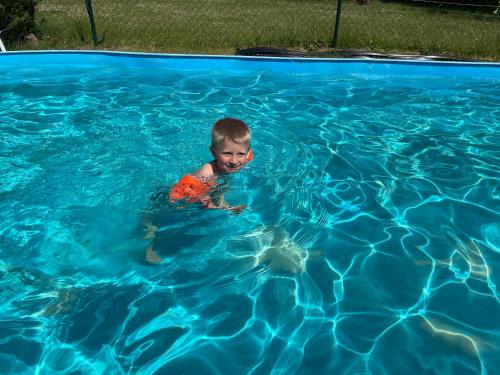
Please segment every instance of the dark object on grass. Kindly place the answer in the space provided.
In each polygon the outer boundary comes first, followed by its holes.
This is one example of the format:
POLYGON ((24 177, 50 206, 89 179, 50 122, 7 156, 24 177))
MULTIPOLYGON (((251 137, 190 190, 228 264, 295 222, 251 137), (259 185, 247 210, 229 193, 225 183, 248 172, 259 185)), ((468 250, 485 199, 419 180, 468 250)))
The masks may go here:
POLYGON ((356 3, 359 5, 369 5, 371 4, 371 0, 356 0, 356 3))
POLYGON ((251 56, 289 56, 296 56, 296 53, 287 49, 282 48, 266 47, 258 47, 254 48, 236 49, 236 55, 251 56))
POLYGON ((374 52, 362 50, 356 50, 349 49, 345 50, 339 50, 340 57, 351 58, 363 57, 367 58, 378 59, 388 59, 411 60, 422 60, 445 61, 473 61, 471 60, 458 58, 454 56, 444 55, 430 55, 408 54, 397 54, 374 52))
POLYGON ((34 20, 35 14, 36 0, 0 0, 0 31, 2 31, 2 37, 5 41, 18 43, 22 41, 25 36, 35 31, 35 24, 34 20))
POLYGON ((412 59, 421 60, 446 61, 473 61, 458 58, 453 56, 441 55, 414 55, 398 54, 380 53, 368 51, 347 49, 345 50, 337 50, 329 52, 298 52, 282 48, 264 47, 254 47, 256 48, 238 49, 236 51, 236 55, 245 56, 287 57, 323 58, 361 58, 384 59, 391 59, 408 60, 412 59))

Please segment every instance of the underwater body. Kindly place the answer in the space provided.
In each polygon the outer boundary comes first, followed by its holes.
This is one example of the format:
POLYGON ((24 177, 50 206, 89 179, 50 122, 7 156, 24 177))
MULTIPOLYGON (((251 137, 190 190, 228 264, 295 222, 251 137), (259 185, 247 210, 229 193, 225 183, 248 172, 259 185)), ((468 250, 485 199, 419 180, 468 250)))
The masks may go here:
POLYGON ((319 63, 296 60, 182 58, 74 53, 0 56, 0 292, 0 373, 269 374, 495 374, 500 367, 500 69, 497 65, 393 64, 386 62, 319 63), (232 205, 247 205, 240 214, 171 203, 167 194, 178 179, 211 159, 209 148, 211 126, 217 119, 228 116, 244 119, 252 130, 253 161, 229 179, 223 198, 232 205), (154 239, 146 238, 145 216, 158 228, 154 239), (151 263, 145 254, 152 243, 159 260, 151 263))

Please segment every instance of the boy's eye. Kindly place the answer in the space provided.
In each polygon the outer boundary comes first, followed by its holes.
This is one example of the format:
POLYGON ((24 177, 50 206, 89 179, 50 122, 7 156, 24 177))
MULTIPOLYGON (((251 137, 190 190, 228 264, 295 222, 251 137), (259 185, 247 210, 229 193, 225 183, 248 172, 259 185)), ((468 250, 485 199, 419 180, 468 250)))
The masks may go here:
MULTIPOLYGON (((234 154, 231 152, 222 152, 221 154, 225 156, 231 156, 234 154)), ((240 157, 246 156, 246 153, 237 153, 237 156, 240 157)))

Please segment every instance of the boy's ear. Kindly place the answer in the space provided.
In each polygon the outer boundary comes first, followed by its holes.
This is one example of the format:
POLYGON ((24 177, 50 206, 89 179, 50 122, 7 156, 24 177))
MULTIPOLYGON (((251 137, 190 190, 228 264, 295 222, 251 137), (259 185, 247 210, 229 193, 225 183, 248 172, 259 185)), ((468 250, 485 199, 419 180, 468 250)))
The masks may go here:
POLYGON ((212 146, 214 145, 210 145, 210 150, 213 157, 216 158, 216 152, 214 147, 212 146))

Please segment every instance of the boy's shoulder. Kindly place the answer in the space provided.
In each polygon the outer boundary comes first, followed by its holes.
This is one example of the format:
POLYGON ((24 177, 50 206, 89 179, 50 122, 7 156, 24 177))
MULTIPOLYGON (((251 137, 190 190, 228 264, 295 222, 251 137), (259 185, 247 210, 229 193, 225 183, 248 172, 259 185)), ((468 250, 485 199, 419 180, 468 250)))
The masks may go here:
POLYGON ((209 179, 214 177, 216 173, 212 164, 212 161, 201 166, 194 174, 196 177, 204 179, 209 179))

